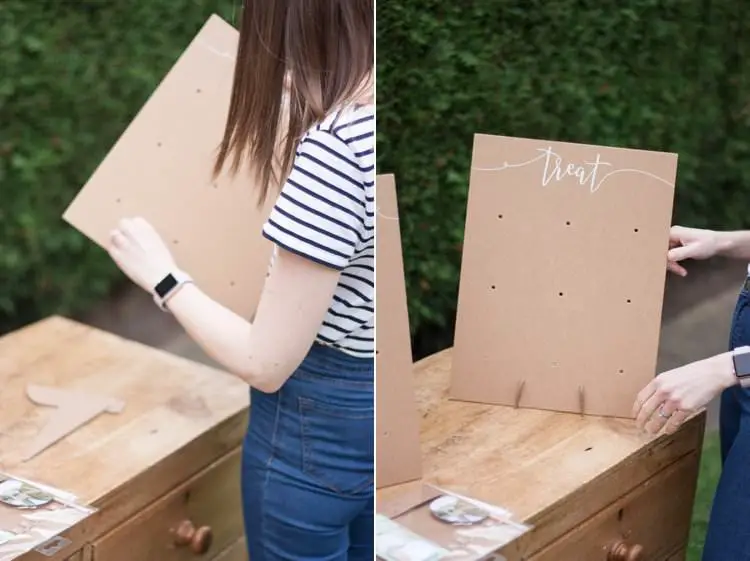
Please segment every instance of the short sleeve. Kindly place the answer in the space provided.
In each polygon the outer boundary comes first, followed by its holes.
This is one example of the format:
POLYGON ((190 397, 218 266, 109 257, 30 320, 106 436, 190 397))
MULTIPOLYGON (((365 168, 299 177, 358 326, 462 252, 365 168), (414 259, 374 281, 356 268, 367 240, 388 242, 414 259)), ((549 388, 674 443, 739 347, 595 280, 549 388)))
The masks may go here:
POLYGON ((278 199, 263 229, 263 235, 278 246, 329 267, 340 270, 347 266, 364 236, 366 215, 366 198, 362 172, 351 148, 338 137, 328 131, 314 130, 305 136, 299 145, 290 174, 282 188, 278 199))

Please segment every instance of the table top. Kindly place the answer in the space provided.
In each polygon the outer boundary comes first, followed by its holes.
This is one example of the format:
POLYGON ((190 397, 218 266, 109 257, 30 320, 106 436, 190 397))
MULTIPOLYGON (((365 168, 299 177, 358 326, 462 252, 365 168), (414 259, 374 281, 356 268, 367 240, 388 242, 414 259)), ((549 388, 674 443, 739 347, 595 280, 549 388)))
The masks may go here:
MULTIPOLYGON (((702 441, 704 414, 693 416, 676 435, 655 437, 640 433, 633 420, 588 416, 565 413, 462 402, 448 399, 452 352, 448 349, 422 360, 415 365, 415 383, 421 420, 421 444, 423 463, 423 481, 483 501, 509 509, 521 519, 533 523, 549 522, 552 510, 561 505, 579 509, 580 513, 566 521, 559 521, 560 514, 555 515, 561 525, 573 524, 589 510, 593 512, 605 505, 583 504, 598 493, 625 493, 631 481, 643 480, 685 454, 695 451, 702 441), (589 493, 580 492, 588 485, 589 493)), ((412 495, 417 484, 403 484, 378 490, 378 503, 399 502, 400 495, 412 495)))
POLYGON ((226 373, 60 317, 51 317, 0 338, 0 385, 4 399, 0 412, 0 467, 7 472, 53 486, 77 495, 81 501, 102 508, 114 502, 122 510, 141 507, 240 443, 245 427, 249 396, 247 385, 226 373), (25 394, 28 383, 116 398, 124 401, 124 409, 118 414, 103 413, 27 462, 20 461, 19 450, 44 425, 53 408, 32 404, 25 394))

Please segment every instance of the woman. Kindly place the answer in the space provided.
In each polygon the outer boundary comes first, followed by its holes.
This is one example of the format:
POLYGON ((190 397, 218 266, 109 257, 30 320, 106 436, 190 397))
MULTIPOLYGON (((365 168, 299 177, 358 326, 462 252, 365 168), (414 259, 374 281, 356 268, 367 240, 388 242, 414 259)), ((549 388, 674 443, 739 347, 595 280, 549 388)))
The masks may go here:
POLYGON ((250 385, 252 408, 243 452, 242 491, 248 551, 252 561, 373 560, 373 510, 374 236, 373 0, 245 0, 230 108, 215 167, 217 174, 229 162, 235 174, 244 160, 253 161, 260 205, 277 183, 283 185, 262 233, 275 244, 274 259, 252 324, 212 300, 180 270, 159 234, 141 218, 123 220, 111 235, 110 254, 121 270, 171 312, 205 352, 250 385))
MULTIPOLYGON (((736 372, 732 351, 750 344, 750 283, 746 280, 738 299, 733 318, 730 340, 730 352, 717 355, 661 374, 638 394, 634 408, 639 426, 651 432, 673 432, 692 413, 705 406, 721 392, 720 432, 723 469, 714 499, 703 555, 703 561, 750 560, 750 522, 745 514, 750 511, 750 479, 747 474, 750 463, 750 387, 746 381, 740 384, 737 374, 744 374, 745 370, 736 372)), ((688 271, 679 263, 685 259, 705 259, 718 255, 750 262, 750 232, 724 232, 678 227, 672 227, 667 269, 684 277, 688 271)))

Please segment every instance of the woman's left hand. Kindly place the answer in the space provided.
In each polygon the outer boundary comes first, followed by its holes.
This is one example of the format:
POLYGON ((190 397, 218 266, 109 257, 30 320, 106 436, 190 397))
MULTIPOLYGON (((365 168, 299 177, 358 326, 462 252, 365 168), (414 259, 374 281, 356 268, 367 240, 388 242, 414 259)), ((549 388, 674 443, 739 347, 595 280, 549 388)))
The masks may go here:
POLYGON ((694 412, 705 406, 723 390, 731 386, 736 382, 730 359, 726 353, 718 356, 688 364, 661 374, 651 381, 637 396, 633 410, 639 428, 653 434, 663 431, 668 434, 675 432, 684 421, 694 412))
POLYGON ((174 259, 166 244, 151 224, 141 217, 124 219, 120 221, 117 228, 111 232, 108 252, 120 269, 134 282, 149 293, 153 292, 156 285, 168 274, 176 268, 174 259))

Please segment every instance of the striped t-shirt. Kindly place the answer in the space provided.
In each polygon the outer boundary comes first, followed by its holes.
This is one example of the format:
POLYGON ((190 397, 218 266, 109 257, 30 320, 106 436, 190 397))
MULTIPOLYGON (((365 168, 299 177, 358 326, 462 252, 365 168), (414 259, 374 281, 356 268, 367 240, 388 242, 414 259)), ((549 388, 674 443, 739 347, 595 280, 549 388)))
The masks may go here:
POLYGON ((354 106, 333 113, 306 133, 299 143, 291 172, 263 229, 264 236, 278 246, 342 272, 330 307, 317 336, 317 343, 334 347, 352 356, 371 357, 374 353, 374 212, 375 196, 374 167, 374 106, 354 106))

